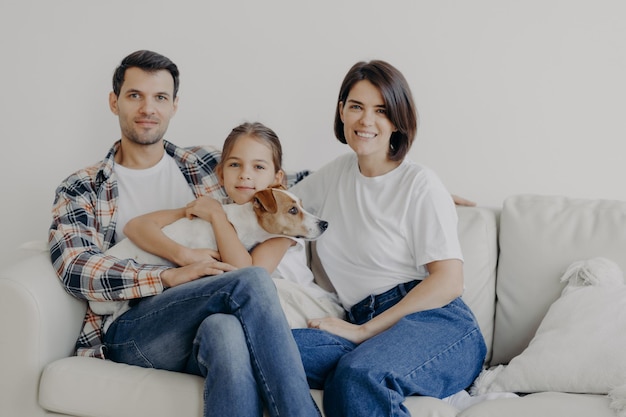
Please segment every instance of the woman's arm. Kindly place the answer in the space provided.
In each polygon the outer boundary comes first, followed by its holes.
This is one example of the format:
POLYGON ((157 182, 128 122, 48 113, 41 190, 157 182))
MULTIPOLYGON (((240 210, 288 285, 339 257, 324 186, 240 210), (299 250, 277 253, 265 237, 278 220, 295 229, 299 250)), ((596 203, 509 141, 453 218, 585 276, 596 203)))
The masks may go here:
POLYGON ((310 320, 309 327, 319 328, 341 336, 355 343, 360 343, 390 328, 407 315, 420 311, 442 307, 446 305, 461 295, 463 291, 463 262, 454 258, 449 260, 436 261, 426 265, 430 275, 424 279, 420 284, 415 287, 396 305, 362 325, 355 325, 337 318, 329 317, 321 319, 310 320))

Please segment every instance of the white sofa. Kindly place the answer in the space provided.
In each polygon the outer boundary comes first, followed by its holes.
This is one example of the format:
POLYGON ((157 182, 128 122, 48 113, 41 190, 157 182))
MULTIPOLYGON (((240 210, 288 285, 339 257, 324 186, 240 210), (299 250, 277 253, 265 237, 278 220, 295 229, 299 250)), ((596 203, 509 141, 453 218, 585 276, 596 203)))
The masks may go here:
MULTIPOLYGON (((27 417, 46 416, 139 417, 202 416, 202 379, 194 376, 118 364, 108 361, 70 356, 82 321, 85 305, 64 292, 51 266, 47 253, 32 250, 0 273, 0 417, 27 417)), ((486 366, 506 364, 526 348, 551 304, 558 298, 564 285, 558 279, 572 262, 599 256, 611 259, 626 271, 626 202, 571 199, 561 197, 521 195, 508 198, 501 209, 459 207, 459 233, 465 257, 466 290, 464 298, 474 311, 479 321, 489 348, 486 366)), ((547 417, 562 416, 608 417, 615 416, 607 393, 568 393, 551 391, 482 401, 461 410, 452 403, 428 397, 409 397, 405 403, 413 417, 433 416, 486 417, 547 417)), ((321 392, 313 391, 314 398, 321 403, 321 392)))

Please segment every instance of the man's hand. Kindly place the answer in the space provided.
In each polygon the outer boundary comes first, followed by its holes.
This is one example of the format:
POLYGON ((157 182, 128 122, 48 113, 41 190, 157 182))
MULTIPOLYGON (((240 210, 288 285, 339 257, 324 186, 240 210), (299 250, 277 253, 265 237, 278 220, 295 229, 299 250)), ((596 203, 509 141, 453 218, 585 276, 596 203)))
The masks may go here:
POLYGON ((204 277, 213 275, 217 275, 238 269, 231 265, 211 259, 198 262, 177 268, 173 268, 166 270, 161 273, 161 279, 165 288, 173 287, 204 277))

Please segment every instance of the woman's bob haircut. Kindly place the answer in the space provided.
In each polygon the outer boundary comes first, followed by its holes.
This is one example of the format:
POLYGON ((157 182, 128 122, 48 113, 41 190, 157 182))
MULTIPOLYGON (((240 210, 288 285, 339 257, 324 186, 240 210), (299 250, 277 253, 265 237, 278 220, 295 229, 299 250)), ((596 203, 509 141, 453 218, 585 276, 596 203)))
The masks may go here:
POLYGON ((358 62, 349 70, 344 79, 339 92, 337 109, 335 114, 334 131, 336 138, 346 145, 344 126, 340 116, 340 106, 345 106, 347 98, 353 86, 359 81, 367 80, 380 90, 386 109, 386 115, 398 131, 391 134, 388 158, 393 161, 400 161, 405 158, 412 145, 417 132, 418 117, 412 94, 406 80, 400 71, 388 63, 380 60, 374 60, 367 62, 358 62))

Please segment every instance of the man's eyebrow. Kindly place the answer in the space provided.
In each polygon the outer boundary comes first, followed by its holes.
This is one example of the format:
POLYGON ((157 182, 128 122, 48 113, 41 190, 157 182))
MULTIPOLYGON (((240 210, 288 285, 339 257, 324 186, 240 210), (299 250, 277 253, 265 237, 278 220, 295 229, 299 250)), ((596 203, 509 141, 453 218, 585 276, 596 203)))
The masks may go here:
MULTIPOLYGON (((137 89, 132 88, 126 91, 127 94, 132 93, 137 93, 144 94, 144 92, 138 89, 137 89)), ((163 91, 164 92, 159 92, 155 93, 155 95, 159 95, 168 96, 168 98, 171 94, 167 92, 163 91)))

